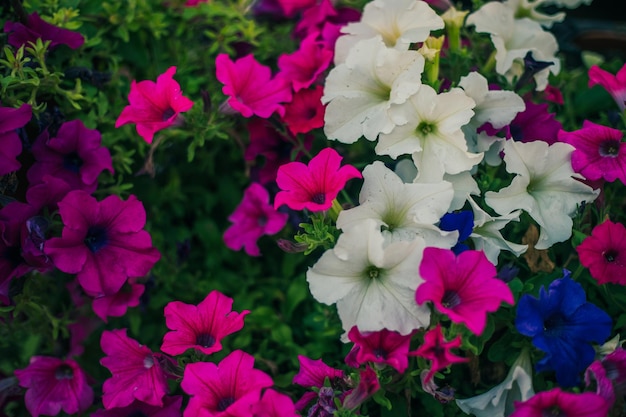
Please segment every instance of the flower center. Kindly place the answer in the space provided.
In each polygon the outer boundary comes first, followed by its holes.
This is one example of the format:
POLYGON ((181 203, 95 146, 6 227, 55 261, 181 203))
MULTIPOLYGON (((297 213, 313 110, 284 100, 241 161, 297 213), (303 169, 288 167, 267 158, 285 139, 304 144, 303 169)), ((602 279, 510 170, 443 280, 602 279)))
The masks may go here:
POLYGON ((365 276, 368 277, 373 280, 379 278, 381 274, 381 270, 378 268, 374 266, 371 266, 367 268, 365 272, 365 276))
POLYGON ((545 409, 542 413, 542 417, 564 417, 565 415, 561 409, 557 406, 552 406, 552 407, 545 409))
POLYGON ((606 261, 610 263, 617 261, 618 253, 617 251, 613 249, 609 249, 609 250, 603 252, 603 256, 606 261))
POLYGON ((63 161, 63 167, 69 171, 76 174, 79 173, 80 169, 83 165, 83 161, 80 157, 75 151, 64 156, 63 161))
POLYGON ((203 347, 207 348, 212 347, 215 343, 216 341, 214 337, 207 333, 202 333, 196 336, 196 344, 203 347))
POLYGON ((599 152, 600 156, 605 157, 617 157, 619 153, 620 146, 620 142, 617 140, 606 140, 601 142, 599 148, 599 152))
POLYGON ((162 117, 162 121, 166 121, 170 118, 175 114, 175 111, 170 107, 169 107, 163 112, 162 117))
POLYGON ((563 328, 567 323, 565 319, 561 314, 557 313, 547 318, 544 322, 544 331, 547 335, 555 337, 559 337, 563 328))
POLYGON ((426 121, 421 121, 423 122, 420 122, 416 129, 416 132, 418 136, 427 136, 431 134, 436 131, 436 125, 426 121))
POLYGON ((97 253, 101 249, 108 243, 108 239, 105 228, 100 226, 91 226, 88 230, 87 234, 84 240, 85 244, 92 253, 97 253))
POLYGON ((231 405, 235 402, 235 398, 231 397, 225 397, 221 399, 220 400, 217 405, 217 410, 220 411, 224 411, 231 405))
POLYGON ((145 357, 143 361, 143 364, 146 369, 150 369, 153 365, 154 367, 154 359, 152 355, 149 355, 145 357))
POLYGON ((326 195, 323 193, 317 193, 312 196, 312 201, 317 204, 324 204, 326 200, 326 195))
POLYGON ((262 214, 257 217, 257 222, 258 226, 262 227, 266 225, 268 221, 268 219, 266 215, 262 214))
POLYGON ((142 411, 140 410, 135 410, 131 412, 125 417, 147 417, 149 416, 142 411))
POLYGON ((372 350, 376 358, 381 358, 385 359, 387 354, 386 351, 381 348, 377 348, 372 350))
POLYGON ((444 293, 441 303, 445 308, 452 309, 461 304, 461 298, 457 291, 451 290, 446 290, 444 293))
POLYGON ((55 379, 60 381, 62 380, 66 380, 73 379, 74 375, 73 369, 68 365, 64 364, 55 369, 55 379))

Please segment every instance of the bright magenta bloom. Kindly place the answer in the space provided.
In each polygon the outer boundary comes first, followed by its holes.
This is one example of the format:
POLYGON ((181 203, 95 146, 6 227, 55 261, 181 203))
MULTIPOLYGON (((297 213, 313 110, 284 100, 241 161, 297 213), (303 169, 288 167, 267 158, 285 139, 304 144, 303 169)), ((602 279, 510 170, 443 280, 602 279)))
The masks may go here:
POLYGON ((0 107, 0 176, 18 170, 21 165, 15 158, 22 153, 22 143, 16 131, 19 128, 23 127, 30 121, 32 114, 32 110, 31 106, 27 104, 23 104, 19 108, 5 107, 0 107))
POLYGON ((453 354, 450 349, 459 348, 462 342, 460 334, 451 341, 447 342, 444 338, 440 324, 426 333, 424 337, 424 343, 415 351, 408 353, 412 356, 419 356, 432 361, 431 367, 427 374, 423 379, 423 383, 428 383, 437 372, 444 369, 453 364, 458 363, 463 363, 469 361, 469 358, 460 357, 453 354))
POLYGON ((25 399, 26 407, 33 417, 41 415, 55 416, 62 410, 68 414, 73 414, 85 411, 91 406, 94 396, 94 392, 87 382, 87 377, 85 373, 74 360, 70 359, 63 360, 55 357, 39 356, 33 356, 27 368, 14 371, 20 386, 27 388, 25 399))
POLYGON ((9 33, 8 39, 8 43, 17 48, 28 44, 28 42, 35 42, 39 38, 45 41, 50 41, 49 49, 52 49, 62 44, 66 45, 72 49, 76 49, 84 44, 84 38, 80 33, 55 26, 47 22, 40 18, 37 12, 33 12, 28 17, 26 26, 21 23, 7 21, 4 26, 4 32, 9 33))
POLYGON ((262 118, 268 118, 275 112, 282 116, 285 112, 281 103, 290 101, 292 94, 289 80, 282 77, 272 77, 270 68, 259 63, 251 54, 232 62, 227 54, 219 54, 216 59, 216 77, 223 85, 222 92, 230 98, 226 102, 231 108, 240 113, 245 117, 256 115, 262 118))
POLYGON ((260 401, 252 406, 251 411, 251 417, 298 417, 294 404, 290 397, 284 394, 278 392, 272 389, 266 389, 260 401))
POLYGON ((267 388, 273 385, 273 381, 271 377, 262 371, 254 368, 254 357, 240 350, 235 350, 227 356, 218 364, 207 362, 200 362, 190 363, 186 365, 181 385, 183 391, 192 396, 184 412, 184 417, 250 417, 252 406, 259 402, 263 388, 267 388))
POLYGON ((430 247, 424 249, 423 259, 419 269, 420 274, 425 281, 418 288, 416 292, 416 303, 421 304, 431 300, 439 311, 447 315, 454 323, 463 323, 476 335, 481 335, 487 323, 487 313, 496 311, 500 306, 501 302, 514 303, 514 297, 508 286, 496 277, 497 273, 495 266, 490 263, 482 251, 468 250, 461 253, 457 256, 450 250, 430 247))
POLYGON ((243 247, 248 255, 253 256, 261 256, 260 250, 257 244, 257 240, 264 235, 271 235, 279 232, 285 225, 288 218, 287 214, 276 211, 269 203, 269 193, 263 186, 258 183, 252 183, 244 192, 243 198, 240 204, 227 219, 233 223, 225 232, 223 238, 227 247, 234 250, 239 250, 243 247))
POLYGON ((136 400, 128 406, 119 408, 105 409, 101 409, 90 415, 90 417, 181 417, 182 413, 182 402, 183 398, 180 394, 176 396, 165 396, 163 399, 163 406, 161 407, 147 404, 136 400))
MULTIPOLYGON (((299 354, 298 359, 300 363, 300 367, 299 371, 294 377, 292 383, 308 388, 322 388, 327 377, 332 387, 339 385, 336 383, 344 378, 344 371, 333 368, 325 364, 322 359, 314 360, 299 354)), ((295 404, 297 410, 302 411, 309 402, 318 397, 318 393, 314 392, 306 392, 295 404)))
POLYGON ((585 372, 585 382, 588 387, 593 379, 596 385, 596 393, 606 400, 610 405, 615 402, 616 397, 621 398, 626 392, 626 351, 619 345, 617 349, 600 360, 596 360, 589 366, 585 372))
POLYGON ((284 13, 286 17, 293 17, 295 14, 315 5, 317 0, 276 0, 280 6, 284 13))
POLYGON ((180 85, 172 78, 176 71, 176 67, 172 66, 164 73, 158 76, 156 83, 150 80, 137 82, 133 80, 128 98, 130 104, 123 109, 115 124, 116 128, 128 123, 135 123, 137 132, 147 143, 151 143, 156 132, 174 124, 180 113, 190 110, 193 106, 194 102, 182 95, 180 85))
POLYGON ((375 332, 369 332, 361 333, 355 325, 349 332, 348 338, 355 344, 349 355, 353 354, 357 364, 359 365, 370 362, 386 364, 392 367, 402 374, 408 366, 408 355, 412 334, 402 335, 397 332, 385 329, 375 332))
POLYGON ((94 297, 116 294, 129 277, 144 277, 160 257, 158 250, 152 246, 151 237, 143 228, 146 221, 146 215, 142 203, 132 195, 125 202, 115 195, 111 195, 99 202, 84 191, 77 190, 68 193, 62 201, 58 203, 60 213, 64 226, 61 238, 50 238, 45 245, 45 253, 52 258, 54 265, 63 272, 77 275, 78 281, 87 294, 94 297))
POLYGON ((626 110, 626 64, 614 75, 602 69, 598 66, 594 65, 589 69, 588 74, 589 79, 588 86, 591 87, 597 84, 601 85, 613 98, 621 111, 626 110))
POLYGON ((278 59, 278 66, 281 71, 281 75, 290 80, 293 87, 294 93, 309 87, 318 80, 331 63, 334 55, 333 51, 325 48, 322 43, 316 41, 317 34, 311 34, 302 41, 298 50, 290 54, 282 54, 278 59))
POLYGON ((576 249, 580 259, 581 264, 589 269, 592 277, 596 279, 599 284, 612 283, 626 285, 626 229, 623 224, 606 220, 606 221, 594 227, 591 233, 576 249))
POLYGON ((164 309, 166 325, 171 331, 165 334, 161 350, 169 355, 179 355, 191 348, 198 350, 207 355, 222 350, 221 339, 226 336, 242 329, 244 325, 244 317, 251 312, 247 309, 239 313, 232 311, 233 299, 216 290, 212 290, 205 299, 196 306, 177 301, 169 302, 164 309))
POLYGON ((321 103, 321 98, 323 94, 323 87, 317 85, 315 89, 300 90, 299 92, 295 93, 291 102, 285 105, 285 112, 283 120, 291 133, 295 135, 299 133, 307 133, 316 128, 321 128, 324 124, 325 106, 321 103))
POLYGON ((154 353, 147 347, 126 335, 126 329, 117 329, 112 331, 104 330, 101 337, 101 347, 106 356, 100 360, 100 364, 108 369, 113 375, 104 382, 102 399, 104 407, 108 409, 116 407, 126 407, 136 400, 152 405, 162 407, 164 397, 168 390, 167 375, 161 366, 160 362, 169 360, 160 354, 154 353))
POLYGON ((278 171, 276 181, 278 186, 282 191, 278 192, 275 198, 274 207, 277 208, 284 204, 295 210, 308 209, 312 211, 321 211, 329 209, 337 195, 344 187, 348 180, 354 178, 362 178, 361 173, 354 167, 350 165, 340 166, 342 158, 333 148, 325 148, 309 161, 308 166, 299 162, 291 162, 280 167, 278 171))
POLYGON ((588 392, 577 394, 562 391, 560 388, 553 388, 552 390, 539 392, 525 402, 515 402, 515 411, 509 417, 533 417, 556 416, 579 417, 603 417, 607 415, 609 404, 601 397, 594 393, 588 392))
POLYGON ((380 382, 376 373, 369 365, 365 369, 360 371, 359 376, 359 382, 356 388, 350 391, 345 397, 342 404, 345 409, 354 409, 363 403, 380 389, 380 382))
POLYGON ((125 314, 129 307, 135 307, 139 305, 141 295, 144 293, 145 287, 144 285, 135 283, 126 283, 117 293, 94 298, 92 304, 92 308, 96 315, 106 322, 108 317, 120 317, 125 314))

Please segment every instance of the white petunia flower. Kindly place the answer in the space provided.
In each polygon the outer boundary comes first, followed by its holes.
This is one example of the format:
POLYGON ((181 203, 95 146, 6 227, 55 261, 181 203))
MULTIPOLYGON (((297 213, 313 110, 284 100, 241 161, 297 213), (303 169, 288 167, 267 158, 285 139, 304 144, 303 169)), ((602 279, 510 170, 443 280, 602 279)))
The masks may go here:
POLYGON ((341 32, 345 34, 338 38, 335 45, 335 64, 344 62, 350 50, 358 41, 368 39, 379 35, 387 47, 403 50, 408 50, 412 43, 422 42, 430 35, 431 31, 445 28, 442 18, 425 2, 418 0, 373 0, 365 5, 359 22, 351 22, 341 28, 341 32))
POLYGON ((532 383, 532 366, 527 350, 522 352, 509 371, 504 381, 490 390, 480 395, 465 399, 456 399, 457 404, 461 410, 476 417, 505 417, 510 415, 515 411, 514 403, 518 401, 522 402, 527 400, 534 395, 534 391, 532 383))
POLYGON ((423 281, 418 272, 425 243, 423 239, 418 237, 411 241, 400 241, 392 243, 383 248, 384 240, 377 222, 373 220, 365 220, 361 226, 348 229, 341 234, 334 248, 326 251, 314 265, 307 272, 306 277, 312 294, 317 301, 330 305, 336 303, 338 313, 346 334, 355 324, 361 332, 388 329, 405 335, 416 329, 428 326, 430 318, 430 311, 427 305, 418 306, 415 300, 415 291, 423 281))
POLYGON ((599 191, 593 189, 580 181, 583 177, 572 170, 571 163, 571 155, 574 149, 571 145, 560 142, 550 145, 542 141, 523 143, 507 140, 504 145, 504 158, 507 172, 518 174, 512 181, 510 185, 496 192, 490 191, 485 194, 485 203, 499 214, 506 215, 518 209, 526 211, 540 226, 540 236, 535 248, 540 249, 547 249, 555 243, 564 241, 571 236, 573 223, 571 217, 582 202, 592 202, 597 196, 599 191))
POLYGON ((389 133, 395 125, 388 114, 390 105, 403 105, 410 96, 416 93, 421 85, 421 77, 425 61, 420 53, 411 50, 403 51, 387 48, 379 36, 368 40, 361 41, 352 48, 345 62, 333 68, 327 77, 322 102, 328 104, 325 113, 324 132, 329 139, 336 139, 344 143, 353 143, 363 136, 372 141, 381 133, 389 133))
POLYGON ((556 55, 558 51, 558 44, 556 38, 549 32, 543 29, 540 24, 528 18, 516 19, 513 10, 499 2, 488 2, 475 12, 469 15, 466 22, 467 26, 474 25, 477 32, 490 34, 492 42, 496 50, 496 72, 504 76, 511 82, 522 74, 524 70, 524 58, 530 50, 535 61, 552 62, 550 66, 534 74, 537 91, 543 91, 547 86, 549 73, 558 74, 560 70, 560 60, 556 55))
POLYGON ((345 231, 352 227, 360 227, 364 221, 370 219, 375 221, 385 238, 386 243, 402 240, 411 241, 418 235, 425 239, 429 245, 445 248, 450 248, 456 243, 458 232, 450 232, 442 231, 435 225, 448 210, 453 194, 452 184, 444 181, 430 184, 418 184, 404 183, 398 175, 388 168, 380 161, 376 161, 372 164, 367 166, 363 171, 364 182, 359 195, 359 205, 353 208, 341 211, 337 220, 337 227, 345 231))
POLYGON ((424 85, 402 106, 392 106, 390 112, 392 119, 397 125, 390 133, 381 134, 375 150, 378 155, 389 155, 394 159, 401 155, 411 154, 418 171, 418 182, 440 182, 445 174, 455 174, 469 170, 482 159, 482 154, 475 154, 467 151, 467 144, 461 127, 469 122, 473 114, 474 101, 458 87, 439 95, 431 86, 424 85))

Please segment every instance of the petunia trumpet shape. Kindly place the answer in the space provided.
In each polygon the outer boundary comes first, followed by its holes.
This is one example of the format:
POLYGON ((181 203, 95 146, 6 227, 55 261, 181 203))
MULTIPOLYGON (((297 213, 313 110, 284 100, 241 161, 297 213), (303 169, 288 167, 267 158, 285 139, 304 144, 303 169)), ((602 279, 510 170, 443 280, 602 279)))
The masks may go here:
POLYGON ((614 75, 596 65, 594 65, 589 69, 588 74, 589 79, 588 86, 591 87, 595 85, 600 85, 612 96, 621 112, 626 108, 626 64, 614 75))
POLYGON ((361 332, 355 325, 348 333, 348 337, 354 344, 354 346, 349 354, 354 356, 357 365, 365 364, 369 362, 380 364, 386 364, 394 368, 400 373, 404 373, 408 366, 408 355, 412 334, 402 335, 397 332, 384 329, 374 332, 361 332))
POLYGON ((566 392, 557 387, 547 391, 543 391, 536 394, 526 401, 515 403, 515 410, 509 417, 533 417, 556 416, 581 417, 595 417, 606 416, 609 409, 609 404, 600 396, 592 392, 574 393, 566 392))
POLYGON ((602 223, 594 227, 590 236, 586 237, 576 248, 581 264, 589 269, 591 275, 600 285, 608 283, 613 283, 622 285, 626 285, 626 227, 621 223, 617 223, 607 220, 602 223))
POLYGON ((409 355, 422 357, 431 361, 431 368, 423 379, 423 383, 428 383, 438 371, 442 370, 453 364, 468 362, 469 358, 460 357, 452 353, 451 349, 460 348, 462 341, 460 335, 450 341, 445 341, 441 326, 438 322, 437 326, 429 330, 424 337, 424 343, 415 351, 409 353, 409 355))

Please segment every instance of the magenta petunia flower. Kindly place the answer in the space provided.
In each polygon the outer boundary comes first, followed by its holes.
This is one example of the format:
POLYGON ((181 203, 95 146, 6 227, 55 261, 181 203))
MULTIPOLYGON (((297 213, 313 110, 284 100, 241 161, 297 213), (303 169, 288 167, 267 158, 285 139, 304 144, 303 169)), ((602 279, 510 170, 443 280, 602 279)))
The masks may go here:
POLYGON ((623 134, 621 130, 615 129, 585 120, 581 129, 571 132, 559 131, 558 140, 567 143, 575 147, 571 157, 572 168, 589 180, 593 181, 602 179, 612 182, 618 179, 626 185, 626 143, 622 143, 623 134))
POLYGON ((73 31, 55 26, 41 19, 36 11, 28 16, 27 25, 21 23, 7 21, 4 26, 4 32, 9 34, 8 39, 8 43, 16 48, 26 45, 30 42, 34 42, 38 39, 45 41, 50 41, 50 50, 60 45, 66 45, 72 49, 76 49, 83 45, 85 40, 81 34, 73 31))
POLYGON ((606 400, 610 405, 615 402, 616 397, 621 398, 626 392, 626 351, 620 345, 614 351, 600 360, 596 360, 589 366, 585 372, 585 382, 588 387, 595 381, 596 389, 596 393, 606 400))
POLYGON ((425 281, 416 290, 416 303, 421 304, 427 301, 432 301, 438 311, 448 316, 453 322, 465 324, 470 331, 477 335, 481 335, 487 323, 487 313, 496 311, 502 302, 513 304, 514 300, 513 294, 507 285, 496 277, 497 273, 495 266, 489 262, 483 251, 469 250, 465 251, 456 256, 452 250, 428 247, 424 251, 423 257, 419 270, 420 274, 425 281))
POLYGON ((277 174, 276 182, 280 189, 275 198, 274 207, 277 208, 284 204, 295 210, 307 209, 313 211, 321 211, 329 209, 337 195, 344 187, 347 181, 353 178, 362 178, 361 173, 354 167, 350 165, 340 166, 342 158, 333 148, 325 148, 309 161, 308 166, 300 162, 291 162, 280 167, 277 174))
POLYGON ((222 92, 229 97, 227 103, 232 109, 240 113, 246 118, 256 115, 262 118, 268 118, 275 112, 282 116, 285 112, 282 103, 291 101, 292 93, 290 83, 287 79, 280 77, 272 78, 271 69, 261 64, 250 54, 233 62, 226 54, 219 54, 216 59, 216 77, 223 85, 222 92))
POLYGON ((163 407, 152 405, 136 400, 129 405, 124 407, 98 410, 90 415, 90 417, 182 417, 182 402, 183 398, 180 394, 175 396, 165 396, 163 399, 163 407))
POLYGON ((412 334, 402 335, 397 332, 384 329, 380 331, 361 333, 355 325, 348 333, 348 338, 355 344, 349 355, 354 351, 354 356, 357 366, 370 362, 389 365, 402 374, 408 366, 408 355, 412 334))
POLYGON ((626 63, 620 70, 614 75, 594 64, 589 70, 588 73, 589 80, 588 85, 590 88, 597 84, 601 86, 613 97, 621 112, 626 108, 626 63))
POLYGON ((132 81, 128 98, 130 104, 124 108, 116 121, 116 128, 128 123, 136 123, 136 131, 147 143, 151 143, 156 132, 172 125, 176 122, 180 114, 189 110, 193 107, 194 102, 184 96, 178 83, 172 78, 176 72, 176 67, 172 66, 164 73, 157 77, 156 83, 150 80, 146 80, 138 82, 132 81))
POLYGON ((159 407, 163 407, 163 397, 168 393, 167 375, 161 366, 161 362, 171 360, 160 354, 154 353, 146 346, 127 336, 126 329, 116 329, 111 331, 106 330, 102 333, 100 343, 102 351, 107 355, 100 360, 100 364, 108 369, 112 373, 111 377, 104 381, 102 399, 104 407, 108 409, 119 407, 125 407, 137 400, 159 407))
POLYGON ((116 294, 129 277, 144 277, 160 257, 158 250, 152 246, 151 237, 143 228, 146 221, 146 215, 142 203, 132 195, 125 202, 115 195, 111 195, 99 202, 84 191, 76 190, 68 193, 62 201, 58 203, 60 216, 64 224, 62 236, 49 239, 46 243, 44 251, 52 259, 55 266, 61 271, 72 274, 77 274, 78 281, 87 294, 93 297, 116 294))
POLYGON ((25 396, 25 405, 30 414, 34 417, 41 415, 55 416, 63 410, 66 414, 73 414, 86 411, 91 405, 94 397, 93 389, 88 385, 86 374, 74 360, 43 356, 33 356, 25 369, 21 369, 14 371, 20 386, 27 388, 25 396))
POLYGON ((576 394, 563 391, 559 388, 550 389, 552 390, 539 392, 526 401, 523 402, 515 401, 515 410, 509 417, 533 417, 556 416, 579 417, 595 417, 606 416, 610 405, 601 397, 595 393, 587 392, 576 394))
POLYGON ((408 353, 412 356, 419 356, 431 361, 431 368, 423 379, 423 383, 427 384, 432 379, 436 372, 444 369, 453 364, 468 362, 469 358, 460 357, 453 354, 451 350, 461 347, 462 342, 460 334, 451 341, 447 342, 444 338, 440 323, 434 328, 429 330, 424 336, 424 343, 415 351, 408 353))
POLYGON ((126 313, 129 307, 135 307, 139 305, 141 297, 145 290, 145 285, 134 283, 125 283, 117 293, 113 294, 100 296, 93 299, 92 304, 92 309, 96 315, 106 322, 108 317, 121 317, 126 313))
POLYGON ((359 382, 357 386, 348 393, 343 400, 342 404, 345 409, 349 410, 353 410, 363 403, 380 389, 380 382, 376 373, 371 367, 367 366, 365 369, 360 371, 359 376, 359 382))
POLYGON ((26 199, 28 203, 39 210, 46 208, 51 212, 58 210, 58 202, 62 200, 68 192, 73 189, 68 183, 63 180, 47 174, 43 176, 40 182, 29 187, 26 192, 26 199))
POLYGON ((324 124, 325 106, 321 103, 321 98, 323 94, 323 86, 318 86, 314 89, 301 90, 295 93, 291 102, 285 105, 285 112, 283 120, 290 132, 295 135, 299 133, 307 133, 316 128, 321 128, 324 124))
POLYGON ((298 37, 303 39, 312 34, 316 35, 318 40, 322 42, 327 50, 334 51, 335 40, 341 35, 340 29, 350 22, 355 22, 360 20, 361 16, 361 12, 355 8, 347 7, 341 7, 335 8, 332 0, 321 0, 314 5, 304 10, 301 17, 297 23, 293 33, 298 37))
POLYGON ((293 17, 299 12, 303 11, 315 5, 317 0, 277 0, 277 1, 284 13, 286 17, 293 17))
POLYGON ((239 313, 232 311, 233 299, 214 289, 196 306, 177 301, 170 302, 165 306, 164 313, 166 321, 166 325, 171 331, 165 334, 161 350, 169 355, 180 355, 189 349, 193 348, 207 355, 222 350, 221 340, 226 336, 242 329, 244 325, 244 317, 251 312, 247 309, 239 313))
POLYGON ((260 401, 256 404, 252 405, 250 417, 298 417, 294 404, 290 397, 284 394, 278 392, 272 389, 266 389, 263 393, 260 401))
POLYGON ((561 123, 555 118, 556 114, 548 112, 548 103, 537 104, 529 100, 525 100, 525 110, 518 113, 509 126, 511 136, 514 140, 524 142, 539 140, 552 144, 558 141, 557 136, 562 127, 561 123))
POLYGON ((223 236, 224 241, 227 247, 233 250, 240 250, 242 247, 249 256, 261 256, 260 250, 257 244, 257 240, 264 235, 272 235, 278 233, 285 225, 289 215, 277 211, 273 206, 269 204, 269 193, 260 183, 252 183, 244 192, 242 200, 236 209, 227 219, 233 223, 225 232, 223 236))
POLYGON ((622 224, 607 220, 593 228, 590 236, 584 239, 582 243, 575 248, 579 256, 581 264, 589 269, 592 277, 596 279, 599 284, 612 283, 626 285, 626 227, 622 224))
MULTIPOLYGON (((300 366, 299 372, 293 378, 293 383, 307 388, 323 388, 327 377, 332 386, 337 386, 339 381, 343 379, 345 375, 343 371, 338 369, 333 368, 324 363, 322 359, 314 360, 302 355, 298 355, 300 366)), ((304 407, 322 393, 310 392, 306 392, 295 404, 296 410, 302 411, 304 407)), ((331 387, 331 392, 334 390, 331 387)))
POLYGON ((286 78, 290 81, 294 91, 295 92, 308 88, 318 80, 331 63, 334 55, 333 51, 326 49, 322 43, 316 41, 317 34, 313 33, 302 40, 298 50, 290 54, 282 54, 278 59, 278 66, 281 71, 280 75, 286 78))
POLYGON ((99 131, 86 128, 81 120, 74 120, 62 124, 55 137, 50 137, 48 131, 44 131, 33 144, 32 151, 36 161, 27 172, 27 177, 31 185, 43 182, 43 178, 47 175, 63 180, 73 189, 80 189, 92 194, 97 188, 98 175, 105 169, 113 173, 112 159, 109 150, 101 145, 101 135, 99 131))
POLYGON ((27 104, 23 104, 19 108, 5 107, 0 107, 0 176, 18 170, 21 165, 15 158, 22 153, 22 143, 16 131, 25 125, 30 121, 32 114, 32 110, 31 106, 27 104))
POLYGON ((217 364, 206 362, 200 362, 190 363, 186 365, 181 385, 183 391, 191 396, 188 404, 184 412, 184 417, 249 417, 251 407, 259 402, 262 390, 273 385, 273 381, 271 377, 262 371, 254 368, 254 357, 240 350, 235 350, 217 364))

